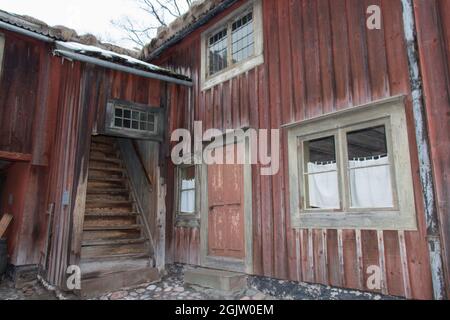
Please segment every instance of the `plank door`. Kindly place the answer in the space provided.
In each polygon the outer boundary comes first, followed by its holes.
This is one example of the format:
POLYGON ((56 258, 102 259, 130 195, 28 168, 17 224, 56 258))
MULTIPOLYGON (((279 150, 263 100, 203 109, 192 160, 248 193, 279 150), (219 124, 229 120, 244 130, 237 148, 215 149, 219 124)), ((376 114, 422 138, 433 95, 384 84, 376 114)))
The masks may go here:
POLYGON ((244 213, 244 188, 243 165, 238 164, 236 165, 212 165, 208 166, 208 255, 214 257, 229 258, 243 260, 245 259, 245 236, 244 213))

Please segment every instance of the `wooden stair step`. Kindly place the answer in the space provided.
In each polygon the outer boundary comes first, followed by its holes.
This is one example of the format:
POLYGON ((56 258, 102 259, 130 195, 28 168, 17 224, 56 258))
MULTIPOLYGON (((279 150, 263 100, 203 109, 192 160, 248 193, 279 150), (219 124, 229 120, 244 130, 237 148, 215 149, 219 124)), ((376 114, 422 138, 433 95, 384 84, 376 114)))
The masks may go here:
POLYGON ((106 206, 131 206, 133 203, 133 201, 127 200, 115 200, 104 198, 106 199, 99 198, 98 199, 92 200, 88 199, 86 202, 86 207, 91 208, 102 208, 106 206))
POLYGON ((132 269, 126 269, 125 271, 111 272, 108 270, 104 272, 91 273, 90 277, 88 279, 83 272, 81 287, 82 289, 80 293, 85 298, 98 296, 108 292, 116 291, 125 288, 139 285, 145 283, 159 281, 161 278, 157 269, 154 268, 148 267, 134 270, 132 269))
POLYGON ((114 178, 102 176, 89 176, 88 178, 88 182, 123 182, 127 179, 123 178, 114 178))
POLYGON ((120 173, 124 173, 125 171, 126 170, 122 168, 106 167, 91 167, 90 165, 89 170, 98 171, 113 172, 120 173))
POLYGON ((90 213, 85 213, 85 217, 88 218, 112 218, 116 217, 123 218, 128 218, 135 217, 139 216, 139 214, 135 212, 88 212, 90 213))
POLYGON ((105 188, 107 189, 93 188, 89 188, 87 192, 87 195, 90 196, 103 196, 101 195, 110 196, 120 196, 129 195, 129 191, 126 189, 119 188, 117 189, 111 189, 105 188))
POLYGON ((89 240, 83 241, 82 246, 85 247, 109 246, 122 245, 131 244, 135 244, 144 243, 148 241, 148 239, 144 238, 139 238, 137 239, 124 239, 110 240, 112 239, 104 240, 89 240))
POLYGON ((83 246, 81 249, 81 258, 90 258, 99 257, 112 256, 113 257, 117 255, 130 254, 148 254, 148 248, 145 242, 130 244, 115 245, 93 246, 83 246))
POLYGON ((135 224, 137 225, 132 225, 114 226, 110 226, 86 227, 85 226, 84 231, 106 231, 125 230, 141 230, 143 226, 135 224))
POLYGON ((91 152, 97 152, 105 154, 115 154, 117 152, 115 148, 111 147, 107 147, 91 146, 91 152))
POLYGON ((142 233, 140 229, 118 230, 108 230, 100 229, 102 230, 90 231, 83 231, 83 241, 96 240, 109 240, 130 239, 138 239, 142 237, 142 233))
POLYGON ((103 162, 119 164, 122 164, 122 160, 118 158, 108 157, 103 157, 91 156, 90 159, 90 161, 103 162))

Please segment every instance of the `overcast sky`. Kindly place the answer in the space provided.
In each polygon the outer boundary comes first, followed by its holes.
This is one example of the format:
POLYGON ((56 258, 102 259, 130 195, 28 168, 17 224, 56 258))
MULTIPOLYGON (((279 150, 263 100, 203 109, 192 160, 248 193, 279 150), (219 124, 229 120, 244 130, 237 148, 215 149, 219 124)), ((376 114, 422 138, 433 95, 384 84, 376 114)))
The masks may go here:
POLYGON ((119 30, 111 25, 111 20, 118 19, 124 15, 130 16, 137 21, 146 21, 148 17, 145 12, 141 11, 134 0, 0 0, 0 9, 8 12, 31 16, 43 21, 50 25, 63 25, 76 30, 79 34, 90 33, 100 37, 104 41, 110 42, 130 48, 134 45, 126 40, 124 34, 119 30))

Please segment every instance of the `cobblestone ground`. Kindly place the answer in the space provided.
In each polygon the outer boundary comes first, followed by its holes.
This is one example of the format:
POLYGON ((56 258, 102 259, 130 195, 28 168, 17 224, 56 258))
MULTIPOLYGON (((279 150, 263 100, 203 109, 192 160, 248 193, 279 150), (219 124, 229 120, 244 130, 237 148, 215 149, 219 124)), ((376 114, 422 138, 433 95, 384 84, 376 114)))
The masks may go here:
MULTIPOLYGON (((194 300, 274 300, 274 298, 252 289, 248 289, 242 292, 231 294, 226 294, 205 288, 194 286, 186 286, 183 282, 183 268, 179 266, 177 267, 171 267, 167 276, 163 277, 162 281, 143 285, 113 292, 91 299, 92 300, 194 300)), ((0 283, 0 300, 53 300, 57 298, 54 293, 47 290, 37 282, 29 285, 22 289, 15 289, 10 281, 5 280, 0 283)), ((65 298, 74 299, 73 296, 65 298)))
POLYGON ((190 300, 275 300, 275 298, 264 294, 253 289, 249 289, 233 294, 227 294, 213 290, 195 286, 186 286, 183 281, 183 274, 182 267, 172 266, 169 270, 169 275, 163 278, 161 282, 148 284, 133 288, 109 293, 92 300, 181 300, 185 301, 190 300))
POLYGON ((0 282, 0 300, 56 300, 54 293, 48 291, 42 286, 36 282, 29 284, 22 289, 18 289, 14 288, 13 283, 6 279, 0 282))
MULTIPOLYGON (((92 299, 91 300, 177 300, 185 301, 194 300, 342 300, 364 300, 397 299, 392 297, 384 297, 379 295, 329 287, 271 279, 255 279, 249 280, 249 288, 238 293, 230 294, 196 286, 191 286, 185 285, 183 279, 184 271, 184 267, 180 265, 173 265, 168 268, 168 274, 159 282, 144 284, 140 286, 114 291, 92 299), (262 292, 254 289, 257 286, 262 292), (255 282, 259 283, 255 287, 255 282)), ((15 289, 10 281, 5 280, 0 283, 0 300, 52 300, 56 299, 55 293, 47 291, 46 289, 36 282, 28 285, 21 289, 15 289)), ((74 296, 66 296, 65 299, 79 299, 74 296)))

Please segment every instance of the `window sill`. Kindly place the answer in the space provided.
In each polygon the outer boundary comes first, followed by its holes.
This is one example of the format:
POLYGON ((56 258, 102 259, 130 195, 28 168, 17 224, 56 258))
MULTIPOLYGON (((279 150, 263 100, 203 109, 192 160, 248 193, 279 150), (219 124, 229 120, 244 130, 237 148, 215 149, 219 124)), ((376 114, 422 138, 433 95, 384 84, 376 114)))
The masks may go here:
POLYGON ((194 215, 178 215, 176 218, 175 226, 179 228, 199 228, 200 226, 200 219, 198 215, 196 214, 192 214, 194 215))
POLYGON ((399 211, 366 211, 362 212, 328 212, 304 213, 292 212, 292 227, 298 229, 353 229, 376 230, 392 230, 417 231, 417 223, 413 216, 403 214, 399 211))

